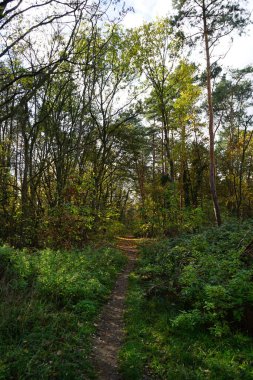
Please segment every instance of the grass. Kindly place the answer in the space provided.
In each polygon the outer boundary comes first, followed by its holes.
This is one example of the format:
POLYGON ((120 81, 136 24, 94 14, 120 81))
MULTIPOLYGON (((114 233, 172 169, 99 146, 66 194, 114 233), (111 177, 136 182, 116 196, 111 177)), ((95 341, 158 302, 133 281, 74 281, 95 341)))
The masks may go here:
MULTIPOLYGON (((212 230, 197 236, 186 236, 176 240, 143 249, 136 272, 131 275, 127 302, 126 325, 127 338, 120 354, 121 370, 125 380, 135 380, 142 379, 145 373, 150 379, 173 380, 235 380, 239 379, 246 380, 253 379, 253 339, 244 331, 239 328, 223 329, 217 335, 217 325, 215 331, 206 322, 202 325, 198 315, 210 317, 219 312, 225 319, 226 313, 221 309, 212 309, 212 314, 202 309, 205 305, 205 300, 201 298, 204 294, 199 286, 192 287, 192 279, 184 287, 182 281, 179 293, 173 296, 173 287, 170 282, 170 273, 176 273, 175 280, 177 284, 182 277, 185 282, 186 270, 192 275, 193 268, 197 270, 197 285, 202 284, 204 278, 208 286, 217 289, 218 284, 223 282, 224 289, 229 292, 231 284, 229 276, 224 280, 222 256, 228 272, 229 255, 236 255, 235 246, 237 250, 243 238, 246 246, 250 237, 247 231, 252 231, 252 222, 246 226, 226 226, 219 232, 212 230), (170 252, 174 255, 174 259, 180 263, 181 273, 176 266, 171 266, 170 258, 170 252), (221 265, 216 265, 217 271, 213 268, 216 258, 221 265), (184 255, 181 262, 180 254, 184 255), (191 260, 184 260, 189 256, 191 260), (155 289, 153 293, 149 289, 155 289)), ((242 269, 234 258, 232 263, 234 267, 231 276, 235 277, 242 269)), ((227 304, 218 303, 215 298, 212 304, 226 311, 227 304)), ((240 295, 238 291, 237 299, 239 308, 240 295)))
POLYGON ((118 273, 125 264, 125 257, 119 252, 111 248, 94 249, 89 247, 82 251, 65 252, 46 250, 38 252, 18 251, 3 246, 0 250, 0 354, 0 379, 65 379, 72 380, 96 378, 89 359, 90 351, 90 337, 95 330, 94 323, 102 305, 108 297, 114 284, 118 273))

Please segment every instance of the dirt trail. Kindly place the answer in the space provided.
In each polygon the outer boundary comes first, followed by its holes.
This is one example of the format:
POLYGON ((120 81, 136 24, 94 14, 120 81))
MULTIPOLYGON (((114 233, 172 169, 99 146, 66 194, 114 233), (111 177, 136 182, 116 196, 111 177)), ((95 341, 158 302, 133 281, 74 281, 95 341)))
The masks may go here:
POLYGON ((137 248, 136 241, 138 240, 131 237, 127 237, 123 238, 119 238, 117 246, 120 249, 128 256, 128 262, 123 272, 119 276, 114 289, 108 302, 103 308, 97 327, 97 332, 93 340, 93 351, 92 356, 93 364, 98 376, 98 380, 121 380, 122 378, 119 373, 118 368, 118 362, 117 357, 124 338, 124 323, 123 319, 125 306, 125 300, 128 284, 129 273, 133 271, 136 259, 137 248))

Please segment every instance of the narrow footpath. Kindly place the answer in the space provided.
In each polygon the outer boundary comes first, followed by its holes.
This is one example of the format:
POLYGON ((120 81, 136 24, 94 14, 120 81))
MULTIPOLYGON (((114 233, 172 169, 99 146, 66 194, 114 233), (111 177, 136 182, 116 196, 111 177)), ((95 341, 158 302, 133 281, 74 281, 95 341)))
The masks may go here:
POLYGON ((92 361, 99 380, 121 380, 122 378, 119 373, 118 356, 124 337, 124 321, 125 301, 128 284, 128 280, 129 274, 133 271, 135 264, 138 250, 136 244, 138 240, 131 237, 126 237, 124 238, 119 238, 118 241, 117 247, 125 253, 128 258, 128 262, 123 272, 119 276, 114 289, 108 302, 104 307, 97 325, 97 331, 93 341, 92 361))

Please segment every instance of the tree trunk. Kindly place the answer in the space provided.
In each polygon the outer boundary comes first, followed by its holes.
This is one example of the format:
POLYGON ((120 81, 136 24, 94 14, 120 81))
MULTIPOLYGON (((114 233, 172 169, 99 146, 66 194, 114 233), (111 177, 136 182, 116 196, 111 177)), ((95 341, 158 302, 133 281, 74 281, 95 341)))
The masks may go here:
POLYGON ((170 143, 171 143, 167 126, 164 122, 163 125, 164 132, 165 148, 168 162, 170 169, 170 176, 171 182, 174 182, 175 177, 174 168, 174 162, 172 158, 171 153, 170 143))
POLYGON ((209 145, 210 163, 210 187, 213 203, 216 222, 219 227, 222 224, 220 210, 216 188, 216 181, 215 174, 216 168, 215 163, 214 140, 214 119, 212 99, 211 76, 210 54, 208 34, 209 32, 207 27, 206 12, 205 0, 203 0, 203 16, 204 32, 204 36, 206 56, 206 61, 207 83, 208 103, 209 125, 209 141, 210 147, 209 145))

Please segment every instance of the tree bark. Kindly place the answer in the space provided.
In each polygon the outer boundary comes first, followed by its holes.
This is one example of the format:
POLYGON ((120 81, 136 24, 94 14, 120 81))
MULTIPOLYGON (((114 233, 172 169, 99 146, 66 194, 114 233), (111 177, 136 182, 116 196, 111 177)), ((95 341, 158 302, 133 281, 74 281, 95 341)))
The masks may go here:
POLYGON ((208 35, 209 31, 207 25, 205 0, 203 0, 203 13, 204 35, 205 46, 206 58, 206 63, 207 83, 208 103, 209 125, 209 144, 210 166, 210 187, 212 198, 216 222, 219 227, 222 223, 221 216, 216 187, 216 178, 215 174, 216 168, 215 162, 214 141, 214 123, 213 104, 212 99, 211 76, 210 52, 209 47, 209 40, 208 35))

